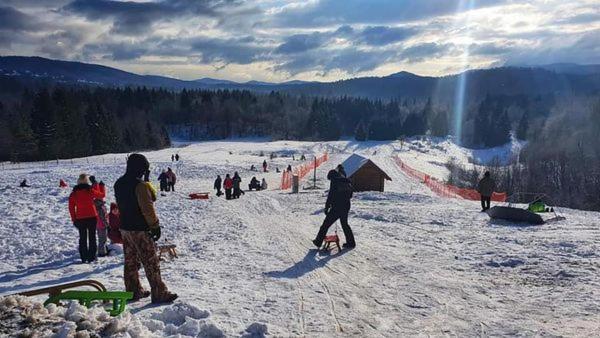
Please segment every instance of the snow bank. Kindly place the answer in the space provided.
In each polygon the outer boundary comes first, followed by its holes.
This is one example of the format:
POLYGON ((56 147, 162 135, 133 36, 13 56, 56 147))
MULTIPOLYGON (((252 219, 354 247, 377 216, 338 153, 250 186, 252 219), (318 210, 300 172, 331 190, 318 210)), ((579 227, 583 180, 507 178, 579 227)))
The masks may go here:
MULTIPOLYGON (((218 328, 208 319, 210 313, 185 303, 179 303, 166 307, 160 312, 154 314, 151 319, 143 320, 128 312, 124 313, 117 317, 111 317, 101 306, 95 306, 89 309, 75 302, 71 302, 65 307, 58 306, 51 304, 45 307, 40 303, 23 296, 7 296, 0 299, 0 317, 3 321, 0 325, 0 336, 49 337, 63 338, 74 337, 159 337, 171 335, 178 335, 182 337, 224 337, 223 331, 218 328)), ((261 332, 266 333, 266 326, 257 328, 249 327, 247 331, 252 335, 247 337, 260 337, 261 332)))

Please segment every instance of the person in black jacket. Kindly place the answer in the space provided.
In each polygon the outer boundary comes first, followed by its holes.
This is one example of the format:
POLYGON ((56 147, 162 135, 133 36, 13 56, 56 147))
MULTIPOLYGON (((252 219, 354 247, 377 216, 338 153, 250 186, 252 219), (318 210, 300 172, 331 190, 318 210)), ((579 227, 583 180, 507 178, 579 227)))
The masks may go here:
POLYGON ((222 186, 222 180, 220 176, 219 174, 215 180, 214 184, 214 188, 217 192, 216 194, 218 197, 222 195, 223 194, 221 190, 222 186))
POLYGON ((169 176, 168 176, 166 171, 164 169, 158 177, 160 190, 162 192, 169 191, 169 176))
POLYGON ((152 303, 171 303, 177 298, 176 294, 169 292, 161 277, 159 258, 156 252, 155 243, 161 236, 160 224, 154 208, 155 192, 147 181, 142 180, 142 177, 148 178, 149 172, 149 163, 145 156, 138 154, 131 154, 127 161, 126 173, 115 182, 114 189, 116 200, 120 210, 121 226, 120 231, 123 239, 124 261, 124 279, 126 291, 133 292, 133 300, 151 296, 152 303), (144 290, 139 280, 138 270, 142 266, 144 267, 145 273, 151 287, 151 292, 144 290))
POLYGON ((239 198, 241 196, 240 195, 244 194, 243 190, 241 188, 241 182, 242 180, 238 173, 239 172, 235 172, 233 178, 232 177, 233 183, 233 193, 232 197, 235 199, 239 198))
POLYGON ((350 201, 353 191, 352 185, 349 179, 342 176, 335 170, 330 170, 327 177, 331 182, 325 208, 326 217, 322 224, 316 237, 312 243, 318 248, 320 248, 330 226, 339 219, 347 242, 342 246, 345 248, 354 248, 356 244, 352 230, 348 223, 348 216, 351 205, 350 201))

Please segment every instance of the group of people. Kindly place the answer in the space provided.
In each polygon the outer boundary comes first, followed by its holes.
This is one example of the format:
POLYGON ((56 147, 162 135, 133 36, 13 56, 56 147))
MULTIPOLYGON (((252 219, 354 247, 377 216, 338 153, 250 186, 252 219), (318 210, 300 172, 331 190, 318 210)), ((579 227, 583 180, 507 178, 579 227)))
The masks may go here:
POLYGON ((175 191, 175 186, 177 179, 175 172, 169 167, 168 167, 166 171, 164 169, 158 177, 160 191, 163 192, 175 191))
POLYGON ((174 162, 178 162, 180 158, 179 154, 177 152, 176 154, 172 154, 171 157, 171 161, 174 162))
POLYGON ((97 182, 95 177, 82 174, 78 178, 77 183, 69 197, 69 210, 71 219, 79 233, 79 251, 81 259, 83 263, 90 263, 94 261, 99 257, 107 256, 109 252, 107 243, 109 238, 112 243, 122 243, 120 231, 120 219, 119 210, 116 203, 111 203, 110 208, 110 212, 107 212, 105 199, 106 195, 106 190, 104 182, 97 182))
POLYGON ((234 199, 238 199, 240 196, 245 194, 241 188, 241 184, 242 180, 237 171, 236 171, 232 177, 228 174, 226 174, 224 181, 219 174, 214 182, 214 189, 217 191, 216 194, 218 196, 224 195, 221 189, 225 189, 225 195, 227 200, 234 199))
POLYGON ((161 227, 154 208, 157 194, 150 182, 149 162, 142 154, 131 154, 127 160, 126 173, 115 182, 114 189, 116 202, 111 203, 108 217, 105 208, 106 187, 102 181, 96 182, 95 177, 81 174, 69 198, 69 209, 73 223, 79 232, 79 251, 82 262, 89 263, 106 254, 106 233, 113 243, 122 243, 124 254, 124 282, 126 291, 133 292, 133 301, 150 296, 152 303, 171 303, 177 298, 176 294, 169 292, 161 277, 159 262, 155 243, 161 236, 161 227), (142 265, 151 288, 150 292, 144 289, 140 284, 138 271, 142 265), (96 244, 96 233, 98 233, 98 244, 96 244))

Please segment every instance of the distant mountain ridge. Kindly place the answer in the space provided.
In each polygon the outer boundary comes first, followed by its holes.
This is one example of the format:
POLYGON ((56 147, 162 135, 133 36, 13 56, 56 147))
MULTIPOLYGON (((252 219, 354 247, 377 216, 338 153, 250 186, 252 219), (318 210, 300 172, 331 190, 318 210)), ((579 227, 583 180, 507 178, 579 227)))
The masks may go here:
MULTIPOLYGON (((309 82, 296 80, 280 83, 253 81, 242 83, 226 80, 207 78, 189 81, 162 76, 150 75, 141 75, 101 65, 69 61, 53 60, 40 57, 4 56, 0 58, 0 76, 50 80, 58 83, 106 86, 132 86, 161 87, 174 90, 189 89, 243 89, 260 92, 280 91, 284 93, 317 96, 355 96, 384 99, 412 97, 435 97, 442 100, 452 98, 455 94, 455 89, 459 74, 440 77, 421 76, 407 72, 401 72, 382 77, 365 77, 329 82, 309 82)), ((564 63, 538 66, 504 67, 466 71, 467 79, 466 89, 469 97, 480 97, 489 93, 503 95, 535 95, 568 92, 600 92, 600 65, 581 65, 564 63)))

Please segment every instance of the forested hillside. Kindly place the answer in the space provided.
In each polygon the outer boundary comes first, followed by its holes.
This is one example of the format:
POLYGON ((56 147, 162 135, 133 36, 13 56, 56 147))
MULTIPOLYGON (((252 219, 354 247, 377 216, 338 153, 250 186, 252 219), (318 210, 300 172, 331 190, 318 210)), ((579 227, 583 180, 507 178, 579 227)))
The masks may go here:
MULTIPOLYGON (((13 77, 0 77, 0 160, 28 160, 66 158, 111 152, 122 152, 137 149, 157 149, 170 144, 168 133, 191 140, 221 139, 230 137, 267 136, 275 139, 336 140, 342 137, 354 137, 358 140, 388 140, 419 135, 445 136, 453 133, 455 123, 451 104, 430 98, 401 98, 384 101, 353 97, 326 98, 294 95, 276 92, 266 94, 235 90, 194 90, 172 91, 161 89, 61 85, 44 81, 20 80, 13 77)), ((466 106, 462 122, 461 144, 471 147, 491 147, 507 143, 512 132, 520 139, 538 141, 549 123, 571 110, 590 106, 597 95, 498 95, 488 94, 466 106)), ((580 136, 582 144, 588 144, 592 141, 587 134, 580 136)))

